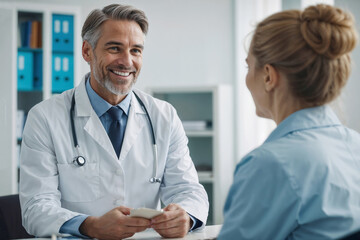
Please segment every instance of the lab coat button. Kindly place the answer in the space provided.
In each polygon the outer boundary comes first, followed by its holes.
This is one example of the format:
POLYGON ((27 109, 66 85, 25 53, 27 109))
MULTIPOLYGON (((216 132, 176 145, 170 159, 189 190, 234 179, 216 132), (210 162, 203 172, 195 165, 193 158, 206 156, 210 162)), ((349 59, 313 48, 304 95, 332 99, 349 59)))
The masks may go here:
POLYGON ((119 176, 122 175, 122 170, 121 169, 117 169, 115 172, 115 174, 119 176))
POLYGON ((122 205, 122 201, 120 200, 115 200, 114 203, 115 206, 119 206, 122 205))

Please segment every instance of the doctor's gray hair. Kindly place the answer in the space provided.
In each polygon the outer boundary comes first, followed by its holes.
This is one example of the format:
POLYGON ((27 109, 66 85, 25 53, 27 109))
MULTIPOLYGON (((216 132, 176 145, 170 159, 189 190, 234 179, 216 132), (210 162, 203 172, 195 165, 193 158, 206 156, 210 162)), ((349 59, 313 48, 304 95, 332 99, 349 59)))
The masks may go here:
POLYGON ((101 27, 104 22, 110 19, 115 20, 120 20, 135 21, 140 27, 145 36, 148 30, 148 20, 144 12, 131 6, 124 5, 118 4, 112 4, 103 8, 102 10, 98 9, 93 10, 88 16, 84 23, 81 34, 83 41, 88 41, 93 49, 95 49, 96 45, 101 34, 101 27))

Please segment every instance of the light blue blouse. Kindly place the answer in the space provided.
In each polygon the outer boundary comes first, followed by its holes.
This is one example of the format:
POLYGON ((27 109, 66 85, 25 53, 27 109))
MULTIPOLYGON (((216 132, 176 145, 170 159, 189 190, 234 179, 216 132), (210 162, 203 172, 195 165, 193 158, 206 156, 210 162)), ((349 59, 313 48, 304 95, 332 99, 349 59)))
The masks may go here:
POLYGON ((360 229, 360 134, 342 125, 330 107, 322 106, 301 110, 294 113, 281 122, 262 145, 245 156, 236 167, 233 184, 230 189, 224 209, 225 222, 217 239, 312 239, 336 239, 360 229))

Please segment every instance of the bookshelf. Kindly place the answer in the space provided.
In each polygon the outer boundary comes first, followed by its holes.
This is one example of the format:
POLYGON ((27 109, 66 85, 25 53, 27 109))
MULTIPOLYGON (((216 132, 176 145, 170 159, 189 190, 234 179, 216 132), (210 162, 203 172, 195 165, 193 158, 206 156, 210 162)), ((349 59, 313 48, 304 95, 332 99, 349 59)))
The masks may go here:
POLYGON ((234 140, 233 129, 233 110, 232 91, 230 86, 226 85, 216 85, 218 86, 198 87, 181 87, 149 88, 150 94, 157 98, 164 100, 172 104, 175 108, 182 122, 189 141, 188 144, 191 156, 198 173, 200 183, 203 185, 208 194, 210 206, 208 221, 207 225, 216 224, 222 224, 223 220, 222 212, 226 196, 232 182, 232 178, 234 166, 234 153, 233 144, 234 140))
POLYGON ((18 193, 18 178, 19 158, 22 130, 28 111, 36 104, 79 83, 81 79, 79 68, 81 60, 80 17, 80 7, 69 7, 52 4, 40 4, 28 2, 18 2, 4 1, 0 7, 0 20, 8 24, 1 24, 0 29, 4 34, 0 39, 0 48, 5 57, 0 60, 0 70, 2 74, 0 86, 0 105, 4 113, 1 120, 0 150, 2 154, 0 172, 0 196, 18 193), (55 35, 63 32, 67 32, 67 41, 71 47, 67 47, 60 41, 62 45, 57 47, 54 39, 59 36, 55 35), (54 24, 57 20, 60 31, 54 31, 54 24), (61 84, 54 81, 57 77, 61 84), (57 60, 59 67, 55 66, 57 60))

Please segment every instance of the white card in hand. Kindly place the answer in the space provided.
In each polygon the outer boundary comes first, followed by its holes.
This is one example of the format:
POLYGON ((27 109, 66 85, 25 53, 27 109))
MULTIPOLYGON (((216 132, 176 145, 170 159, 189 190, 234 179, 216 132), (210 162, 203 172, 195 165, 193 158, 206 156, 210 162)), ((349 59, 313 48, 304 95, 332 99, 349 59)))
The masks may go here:
POLYGON ((145 218, 150 219, 163 213, 163 210, 158 210, 147 208, 139 208, 135 209, 131 209, 130 212, 130 216, 133 217, 141 217, 145 218))

